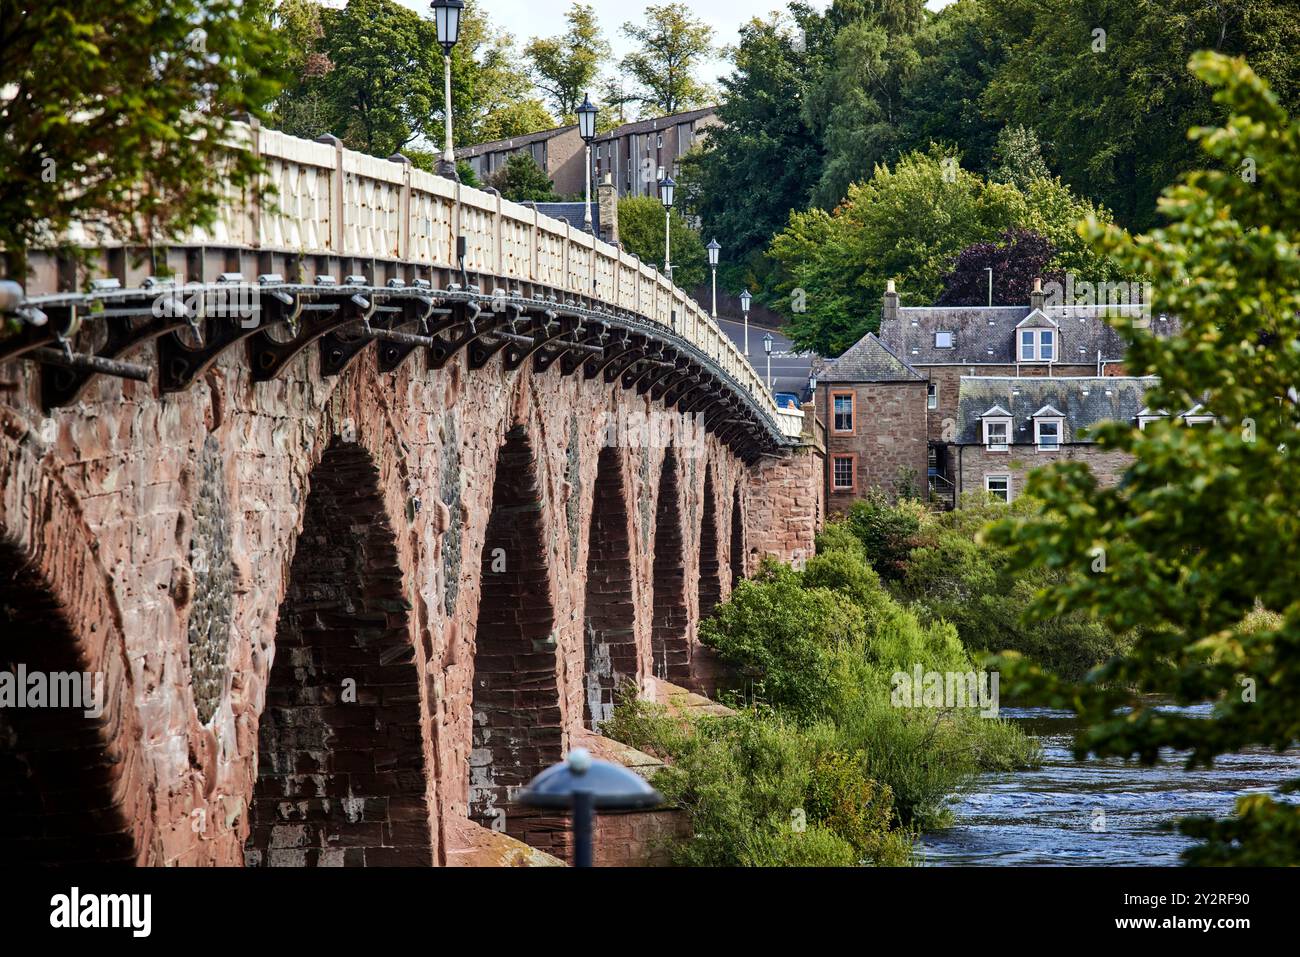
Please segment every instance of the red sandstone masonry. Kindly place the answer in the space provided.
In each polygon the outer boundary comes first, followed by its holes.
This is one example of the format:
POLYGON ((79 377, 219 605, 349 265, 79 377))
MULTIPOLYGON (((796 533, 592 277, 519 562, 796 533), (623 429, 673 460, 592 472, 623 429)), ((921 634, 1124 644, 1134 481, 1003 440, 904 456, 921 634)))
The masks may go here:
MULTIPOLYGON (((227 351, 203 380, 186 392, 157 399, 144 384, 97 379, 79 405, 42 416, 30 366, 10 363, 0 375, 18 388, 0 394, 1 529, 38 572, 61 609, 84 660, 108 670, 117 698, 103 742, 113 759, 114 793, 131 830, 135 859, 148 864, 240 864, 249 835, 259 738, 273 667, 285 662, 274 638, 302 535, 313 473, 334 441, 353 445, 373 463, 375 496, 391 534, 392 595, 406 610, 387 624, 410 648, 408 688, 416 726, 399 719, 400 740, 418 749, 423 789, 403 789, 400 807, 388 796, 387 840, 380 820, 374 863, 413 862, 403 846, 421 846, 420 826, 428 830, 427 856, 444 864, 458 851, 468 810, 476 635, 484 546, 499 451, 512 427, 526 431, 536 460, 543 570, 534 584, 550 596, 555 646, 551 653, 561 750, 584 725, 584 611, 592 501, 604 415, 655 412, 648 399, 577 375, 504 373, 497 364, 469 373, 459 360, 432 372, 418 353, 393 375, 380 375, 369 349, 339 378, 321 378, 312 348, 271 383, 253 384, 239 350, 227 351), (211 434, 219 450, 233 578, 227 671, 210 722, 200 723, 190 680, 189 628, 196 578, 190 552, 201 449, 211 434), (452 511, 440 502, 440 481, 453 430, 460 477, 460 552, 450 610, 443 556, 452 511), (568 466, 576 410, 577 473, 568 466)), ((749 570, 763 552, 787 559, 809 553, 820 516, 821 458, 808 452, 746 468, 711 437, 695 447, 683 416, 672 415, 666 435, 679 453, 678 513, 683 560, 686 647, 693 667, 698 668, 699 553, 706 470, 714 483, 717 562, 731 568, 733 495, 739 486, 749 570)), ((650 675, 656 499, 665 450, 623 445, 615 450, 625 489, 635 658, 640 676, 650 675)), ((359 664, 356 683, 364 693, 380 687, 380 670, 359 664)), ((347 750, 372 744, 352 729, 347 750)), ((732 576, 723 574, 720 597, 729 594, 732 576)), ((150 361, 144 349, 124 359, 150 361)))

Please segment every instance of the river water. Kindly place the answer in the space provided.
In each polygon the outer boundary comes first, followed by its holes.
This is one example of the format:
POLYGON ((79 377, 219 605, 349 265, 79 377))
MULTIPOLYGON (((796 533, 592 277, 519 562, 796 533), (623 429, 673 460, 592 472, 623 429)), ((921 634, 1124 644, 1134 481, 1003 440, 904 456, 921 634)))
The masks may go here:
MULTIPOLYGON (((1169 763, 1147 767, 1117 759, 1074 761, 1069 750, 1076 721, 1072 712, 1038 708, 1004 709, 1000 713, 1038 737, 1043 750, 1043 765, 1036 770, 984 775, 952 804, 955 826, 925 834, 918 845, 918 863, 940 866, 1178 865, 1180 852, 1193 841, 1174 832, 1160 830, 1163 823, 1192 814, 1231 815, 1236 797, 1253 792, 1270 791, 1286 780, 1300 777, 1300 752, 1251 751, 1219 758, 1212 769, 1184 770, 1176 752, 1169 752, 1169 763)), ((1209 705, 1175 710, 1208 717, 1209 705)))

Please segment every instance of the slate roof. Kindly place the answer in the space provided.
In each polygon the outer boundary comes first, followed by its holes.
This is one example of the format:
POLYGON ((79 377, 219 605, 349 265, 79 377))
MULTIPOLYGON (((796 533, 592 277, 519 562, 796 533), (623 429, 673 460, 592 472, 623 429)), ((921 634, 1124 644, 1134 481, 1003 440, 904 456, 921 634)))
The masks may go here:
POLYGON ((1061 412, 1064 417, 1062 442, 1087 441, 1079 436, 1079 431, 1103 421, 1132 421, 1144 406, 1144 394, 1158 381, 1153 377, 1049 377, 961 376, 959 384, 956 443, 961 444, 980 444, 983 440, 981 416, 996 405, 1012 415, 1012 444, 1034 444, 1033 417, 1048 407, 1061 412))
POLYGON ((706 117, 716 112, 717 106, 706 106, 706 107, 634 121, 623 124, 597 136, 595 141, 602 142, 619 138, 632 134, 638 134, 666 129, 675 125, 706 117))
POLYGON ((879 382, 922 381, 926 379, 906 361, 897 355, 874 334, 868 333, 836 359, 827 361, 817 370, 818 380, 828 382, 879 382))
MULTIPOLYGON (((523 205, 535 208, 543 215, 558 219, 566 219, 569 224, 579 229, 583 228, 584 218, 584 202, 528 202, 523 205)), ((591 205, 592 228, 594 235, 601 236, 599 205, 593 191, 593 197, 591 205)))
POLYGON ((577 124, 570 124, 508 138, 499 139, 469 146, 459 147, 454 150, 454 156, 459 159, 506 150, 514 150, 530 144, 555 137, 571 130, 577 130, 577 124))
MULTIPOLYGON (((948 364, 955 365, 1016 364, 1016 326, 1032 312, 1029 305, 1017 306, 899 307, 897 319, 882 321, 879 337, 894 352, 913 365, 948 364), (953 332, 952 348, 940 348, 935 346, 935 332, 953 332)), ((1103 307, 1069 306, 1048 306, 1042 311, 1059 326, 1058 364, 1096 364, 1098 351, 1106 361, 1122 361, 1127 351, 1123 338, 1103 317, 1103 307)), ((1155 335, 1175 335, 1181 327, 1176 317, 1152 317, 1150 327, 1155 335)))

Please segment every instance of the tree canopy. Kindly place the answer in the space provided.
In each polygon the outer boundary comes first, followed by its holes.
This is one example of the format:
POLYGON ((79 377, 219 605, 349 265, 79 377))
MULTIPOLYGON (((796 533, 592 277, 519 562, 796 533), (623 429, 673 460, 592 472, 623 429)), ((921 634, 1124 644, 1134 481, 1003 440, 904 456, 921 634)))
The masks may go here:
POLYGON ((592 6, 574 2, 564 16, 569 26, 563 35, 549 38, 535 38, 527 44, 524 51, 530 63, 534 82, 548 97, 558 116, 565 122, 574 122, 577 107, 596 82, 601 66, 611 55, 611 49, 601 30, 592 6))
POLYGON ((791 214, 788 226, 774 237, 768 254, 782 267, 771 304, 789 317, 788 331, 797 344, 825 355, 836 355, 878 326, 881 299, 888 279, 894 279, 904 300, 918 304, 934 303, 959 254, 972 244, 993 242, 1012 228, 1032 230, 1054 249, 1049 266, 1073 271, 1092 280, 1113 278, 1116 269, 1087 247, 1075 231, 1075 224, 1089 215, 1108 221, 1107 212, 1072 194, 1059 180, 1038 178, 1021 187, 986 179, 961 167, 957 158, 934 146, 927 152, 909 153, 892 166, 878 166, 869 180, 850 186, 847 198, 830 213, 817 207, 791 214))
MULTIPOLYGON (((659 200, 653 196, 624 197, 618 204, 618 220, 620 239, 625 249, 661 269, 664 265, 665 210, 659 200)), ((669 222, 673 279, 676 285, 689 289, 701 284, 707 276, 707 254, 698 232, 690 227, 675 207, 671 212, 669 222)))
POLYGON ((0 224, 0 243, 12 275, 22 280, 27 246, 63 231, 72 220, 107 229, 120 238, 145 244, 166 239, 193 225, 211 222, 218 198, 229 188, 251 188, 259 164, 251 153, 226 149, 233 114, 259 114, 278 91, 278 66, 286 60, 277 38, 264 30, 269 14, 262 0, 122 0, 118 3, 70 2, 4 5, 0 36, 0 224))
POLYGON ((643 23, 625 22, 622 29, 625 36, 638 47, 624 57, 620 67, 638 88, 637 98, 643 109, 652 115, 669 114, 706 105, 712 92, 697 77, 700 64, 712 51, 713 30, 706 22, 692 16, 689 8, 683 2, 646 6, 643 23))

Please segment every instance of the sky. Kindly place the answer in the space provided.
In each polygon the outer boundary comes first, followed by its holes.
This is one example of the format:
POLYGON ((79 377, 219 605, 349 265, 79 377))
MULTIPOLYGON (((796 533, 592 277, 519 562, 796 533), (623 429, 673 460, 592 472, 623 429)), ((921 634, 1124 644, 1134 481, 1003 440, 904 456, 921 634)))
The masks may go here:
MULTIPOLYGON (((565 27, 563 17, 573 0, 481 0, 493 24, 513 34, 522 46, 530 37, 559 35, 565 27)), ((697 16, 715 28, 715 45, 734 45, 737 40, 739 27, 754 16, 763 16, 786 7, 783 0, 684 0, 697 16)), ((616 58, 628 52, 632 44, 622 35, 621 27, 624 22, 635 20, 651 0, 583 0, 595 9, 607 39, 611 42, 616 58)), ((712 84, 729 70, 729 65, 720 57, 716 57, 701 70, 701 79, 712 84)), ((397 0, 404 5, 427 15, 428 0, 397 0)), ((926 0, 930 9, 939 10, 953 0, 926 0)), ((825 10, 830 0, 807 0, 811 6, 825 10)), ((667 3, 671 0, 652 0, 656 3, 667 3)))

